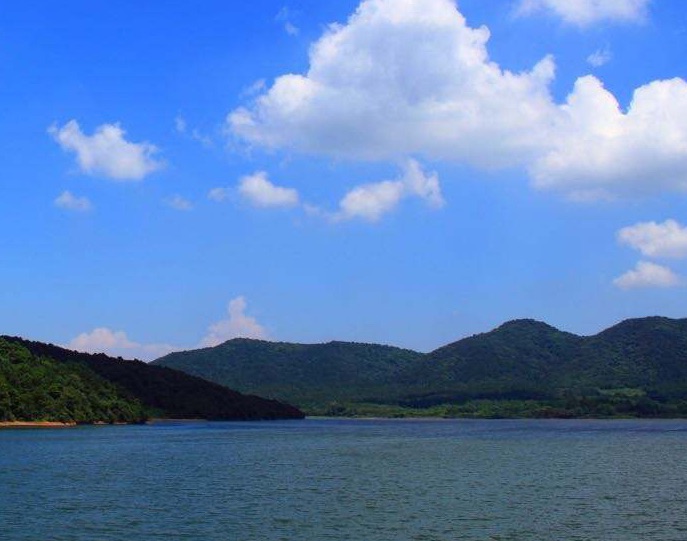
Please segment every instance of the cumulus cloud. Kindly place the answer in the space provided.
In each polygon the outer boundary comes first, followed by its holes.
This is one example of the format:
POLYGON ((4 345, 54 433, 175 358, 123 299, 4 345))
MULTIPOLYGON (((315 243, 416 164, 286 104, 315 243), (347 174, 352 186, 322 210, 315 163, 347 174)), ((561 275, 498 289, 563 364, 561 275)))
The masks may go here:
POLYGON ((685 191, 687 187, 687 82, 679 78, 653 82, 636 89, 627 112, 622 111, 616 99, 595 76, 586 76, 577 80, 574 89, 561 109, 561 114, 557 121, 556 135, 550 148, 534 161, 530 168, 536 186, 564 191, 573 194, 595 193, 599 195, 641 195, 664 191, 685 191))
MULTIPOLYGON (((294 189, 277 186, 271 183, 266 172, 262 171, 242 177, 239 183, 238 191, 242 197, 248 201, 253 205, 259 207, 290 207, 298 205, 299 201, 299 197, 298 192, 294 189)), ((219 191, 214 195, 220 195, 219 191)))
MULTIPOLYGON (((470 28, 452 0, 365 0, 344 25, 331 25, 311 49, 309 70, 304 74, 284 74, 245 106, 234 110, 227 117, 229 132, 249 145, 343 158, 371 160, 396 160, 412 155, 430 159, 447 160, 487 168, 522 166, 528 169, 535 187, 557 191, 581 201, 622 196, 636 196, 665 191, 684 191, 687 186, 687 83, 679 78, 651 82, 636 89, 631 103, 625 111, 597 77, 587 76, 579 78, 564 104, 556 104, 548 91, 556 69, 552 58, 545 57, 528 71, 514 74, 491 61, 487 52, 488 28, 470 28)), ((610 0, 603 2, 551 2, 563 9, 619 18, 642 12, 647 2, 610 0)))
POLYGON ((105 124, 98 127, 92 136, 84 134, 76 120, 71 120, 60 128, 55 124, 47 130, 63 150, 75 153, 80 170, 87 174, 104 176, 117 180, 140 180, 149 174, 163 167, 163 162, 154 158, 158 148, 148 142, 134 143, 125 140, 126 132, 117 124, 105 124))
POLYGON ((369 221, 378 221, 384 214, 393 210, 404 197, 417 197, 425 200, 428 205, 437 209, 444 205, 437 173, 426 174, 416 160, 408 160, 405 165, 403 174, 398 180, 390 180, 363 185, 355 188, 346 194, 340 203, 340 211, 333 216, 334 220, 345 220, 359 218, 369 221))
POLYGON ((152 360, 166 354, 179 349, 167 344, 143 344, 130 340, 124 331, 113 331, 108 328, 102 327, 94 329, 90 332, 82 333, 63 347, 73 350, 90 353, 105 353, 112 356, 121 356, 125 358, 136 358, 144 360, 152 360))
POLYGON ((80 197, 74 195, 69 191, 63 191, 54 201, 55 206, 71 211, 80 212, 87 212, 93 209, 92 204, 88 198, 84 196, 80 197))
POLYGON ((650 257, 681 258, 687 257, 687 228, 670 218, 662 223, 653 222, 643 222, 623 228, 618 233, 618 239, 620 243, 627 245, 638 250, 645 256, 650 257))
MULTIPOLYGON (((103 353, 113 356, 120 356, 127 359, 135 358, 147 361, 153 360, 174 351, 178 351, 185 348, 163 343, 142 343, 131 340, 125 331, 115 331, 105 327, 98 327, 89 332, 81 333, 62 347, 69 349, 89 353, 103 353)), ((228 317, 209 326, 205 335, 196 347, 212 347, 232 338, 241 337, 264 339, 268 338, 266 330, 252 317, 246 314, 247 304, 243 296, 239 296, 229 302, 227 311, 228 317)))
POLYGON ((667 288, 677 286, 681 284, 681 280, 670 268, 646 261, 640 261, 633 270, 629 271, 617 278, 613 281, 614 285, 622 289, 645 288, 654 287, 667 288))
POLYGON ((548 85, 554 74, 554 61, 547 56, 529 71, 517 74, 503 70, 489 59, 486 46, 490 34, 486 27, 470 28, 452 0, 368 0, 361 3, 346 25, 332 25, 310 49, 310 66, 306 75, 288 74, 277 78, 272 86, 256 98, 251 105, 231 111, 227 119, 229 129, 234 135, 252 145, 356 159, 397 159, 413 154, 461 161, 491 167, 519 162, 546 140, 545 129, 555 108, 551 101, 548 85))
POLYGON ((517 10, 519 14, 524 15, 543 10, 552 13, 568 23, 583 27, 604 21, 623 22, 640 22, 644 20, 649 0, 520 0, 517 10))
POLYGON ((267 338, 267 331, 258 323, 256 319, 246 314, 247 303, 242 295, 231 300, 228 305, 228 318, 219 321, 209 326, 207 333, 200 343, 198 347, 211 347, 222 343, 233 338, 240 337, 262 339, 267 338))
POLYGON ((371 221, 375 221, 379 219, 381 215, 390 211, 399 203, 404 191, 404 187, 402 183, 393 181, 384 181, 377 183, 364 185, 356 188, 351 191, 344 197, 340 203, 341 212, 337 216, 342 219, 348 219, 359 217, 371 221))
MULTIPOLYGON (((646 257, 679 259, 687 257, 687 229, 674 220, 670 219, 661 223, 653 222, 642 222, 620 229, 617 235, 618 241, 639 251, 646 257)), ((634 270, 629 271, 614 280, 615 285, 624 289, 640 287, 671 287, 683 284, 681 278, 668 268, 651 262, 640 261, 634 270)))
MULTIPOLYGON (((298 207, 310 215, 334 222, 356 219, 361 219, 372 222, 376 221, 391 211, 404 199, 414 197, 424 200, 427 205, 433 208, 441 208, 444 204, 438 177, 435 172, 425 173, 417 160, 409 159, 403 163, 403 171, 397 179, 359 185, 350 190, 341 200, 337 211, 331 212, 313 204, 301 202, 297 190, 274 185, 270 181, 266 172, 262 171, 241 178, 237 192, 254 206, 263 208, 298 207)), ((208 198, 220 203, 232 196, 231 188, 215 187, 208 192, 208 198)))
POLYGON ((599 49, 594 52, 587 57, 587 61, 591 66, 596 67, 600 67, 608 63, 612 58, 612 52, 607 48, 599 49))
POLYGON ((180 195, 176 194, 164 200, 167 206, 175 210, 182 211, 189 211, 193 209, 193 204, 188 200, 180 195))

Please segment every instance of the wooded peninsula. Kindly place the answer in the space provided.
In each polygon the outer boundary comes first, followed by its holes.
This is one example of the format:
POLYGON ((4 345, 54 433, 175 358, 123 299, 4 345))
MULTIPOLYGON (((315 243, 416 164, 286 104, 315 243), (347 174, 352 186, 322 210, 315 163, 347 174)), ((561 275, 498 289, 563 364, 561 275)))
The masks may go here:
POLYGON ((214 420, 253 420, 303 418, 303 413, 296 408, 280 402, 242 394, 217 384, 171 369, 134 361, 112 358, 102 354, 94 355, 74 352, 52 345, 5 336, 0 338, 0 422, 17 426, 28 422, 73 424, 118 423, 141 423, 151 418, 198 418, 214 420))

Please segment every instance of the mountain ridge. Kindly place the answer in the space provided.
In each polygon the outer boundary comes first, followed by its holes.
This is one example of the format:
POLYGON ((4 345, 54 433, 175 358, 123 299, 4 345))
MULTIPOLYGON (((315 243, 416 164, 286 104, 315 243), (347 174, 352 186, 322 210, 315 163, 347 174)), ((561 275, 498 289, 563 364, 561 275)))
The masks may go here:
POLYGON ((367 402, 424 408, 444 404, 460 404, 473 400, 521 400, 560 403, 564 396, 604 401, 608 393, 622 394, 622 389, 634 389, 637 396, 650 396, 657 401, 687 400, 687 320, 652 316, 625 320, 593 335, 582 336, 559 330, 547 323, 531 319, 510 320, 490 331, 463 338, 426 353, 382 345, 335 341, 321 344, 231 340, 216 347, 169 354, 152 363, 172 367, 242 390, 290 401, 312 412, 322 410, 326 403, 360 403, 367 402))

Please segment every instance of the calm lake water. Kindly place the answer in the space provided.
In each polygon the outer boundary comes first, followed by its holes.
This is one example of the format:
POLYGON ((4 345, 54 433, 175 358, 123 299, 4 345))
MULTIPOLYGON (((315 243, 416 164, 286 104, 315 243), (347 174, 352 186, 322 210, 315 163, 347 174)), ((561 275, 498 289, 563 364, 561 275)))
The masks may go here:
POLYGON ((69 429, 0 431, 0 540, 128 541, 171 540, 270 541, 274 540, 399 541, 411 540, 588 541, 684 541, 687 537, 687 421, 468 421, 314 420, 258 423, 169 423, 146 426, 88 427, 69 429))

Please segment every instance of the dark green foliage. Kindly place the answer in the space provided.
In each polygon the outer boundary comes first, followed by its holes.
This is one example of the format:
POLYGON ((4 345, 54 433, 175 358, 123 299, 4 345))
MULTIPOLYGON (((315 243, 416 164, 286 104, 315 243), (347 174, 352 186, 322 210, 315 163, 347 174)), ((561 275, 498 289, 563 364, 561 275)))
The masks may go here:
POLYGON ((653 317, 625 321, 592 337, 582 337, 560 331, 543 323, 530 320, 520 320, 507 323, 493 331, 464 339, 436 350, 427 355, 413 368, 406 381, 412 390, 405 402, 419 406, 430 406, 438 403, 497 399, 516 400, 555 401, 565 396, 586 397, 593 399, 603 390, 624 388, 639 389, 657 399, 687 397, 687 321, 653 317))
POLYGON ((246 420, 302 418, 303 414, 297 408, 275 401, 242 394, 217 384, 162 366, 152 366, 143 362, 115 359, 102 354, 93 355, 71 351, 52 345, 15 338, 5 337, 6 340, 21 345, 35 355, 52 359, 60 363, 79 366, 113 385, 123 393, 141 402, 152 414, 163 417, 184 418, 201 418, 217 420, 246 420))
POLYGON ((382 414, 405 416, 421 410, 422 414, 487 417, 687 416, 687 321, 653 317, 625 321, 592 337, 582 337, 560 331, 544 323, 531 320, 510 321, 490 332, 470 337, 445 346, 425 355, 386 346, 334 342, 326 344, 306 345, 235 339, 216 347, 170 354, 153 363, 168 366, 245 391, 290 401, 315 414, 355 415, 382 414))
POLYGON ((575 360, 575 368, 588 374, 601 387, 615 388, 620 387, 641 387, 652 392, 656 396, 670 398, 687 396, 687 319, 673 319, 657 317, 625 321, 594 336, 586 339, 584 353, 575 360))
POLYGON ((177 369, 242 391, 284 400, 303 406, 325 403, 334 400, 358 401, 374 398, 396 397, 404 388, 395 384, 411 364, 417 361, 423 356, 416 352, 387 346, 339 342, 309 345, 271 342, 247 339, 234 339, 215 347, 171 354, 152 363, 177 369))
POLYGON ((33 355, 27 348, 0 339, 0 421, 48 421, 86 423, 101 422, 140 422, 146 418, 146 411, 139 401, 125 396, 112 384, 104 380, 82 365, 69 363, 58 363, 46 357, 33 355))

